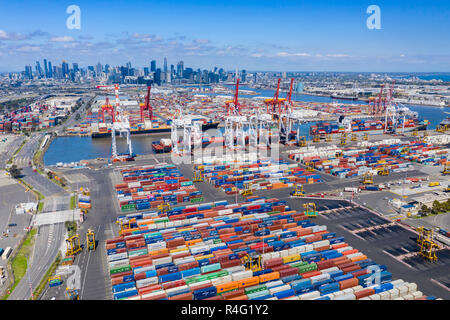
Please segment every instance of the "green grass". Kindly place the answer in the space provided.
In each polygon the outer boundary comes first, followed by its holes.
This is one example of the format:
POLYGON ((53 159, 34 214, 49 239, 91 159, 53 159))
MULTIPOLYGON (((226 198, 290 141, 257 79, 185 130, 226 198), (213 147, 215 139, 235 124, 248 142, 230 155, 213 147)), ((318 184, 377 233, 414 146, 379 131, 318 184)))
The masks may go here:
MULTIPOLYGON (((12 259, 11 266, 13 271, 14 277, 14 283, 10 291, 11 293, 24 276, 27 270, 28 256, 31 255, 31 251, 34 244, 34 237, 38 229, 33 228, 27 235, 25 240, 19 250, 16 256, 12 259)), ((2 298, 5 300, 9 297, 9 294, 2 298)))
POLYGON ((44 204, 43 202, 39 202, 38 207, 38 212, 41 212, 43 210, 44 204))
POLYGON ((72 195, 70 199, 70 208, 71 210, 76 208, 76 195, 72 195))

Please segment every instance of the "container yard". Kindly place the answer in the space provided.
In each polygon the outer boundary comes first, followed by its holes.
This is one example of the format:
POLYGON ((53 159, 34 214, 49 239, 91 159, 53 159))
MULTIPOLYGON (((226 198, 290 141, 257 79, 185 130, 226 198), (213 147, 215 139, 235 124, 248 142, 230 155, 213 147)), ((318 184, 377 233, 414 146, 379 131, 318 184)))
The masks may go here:
POLYGON ((157 211, 119 217, 122 226, 121 235, 106 241, 106 251, 114 300, 127 300, 392 300, 437 299, 424 296, 417 284, 394 278, 384 265, 377 264, 363 253, 347 244, 344 238, 311 221, 304 213, 293 210, 284 201, 255 197, 248 202, 237 204, 229 204, 225 201, 199 205, 187 206, 184 210, 170 211, 163 214, 164 220, 157 211), (372 281, 375 271, 379 277, 379 283, 374 285, 372 281))
MULTIPOLYGON (((290 159, 306 164, 312 164, 314 168, 329 174, 342 178, 346 178, 363 175, 367 173, 377 175, 383 170, 390 172, 405 172, 413 169, 413 163, 435 166, 442 166, 446 164, 448 160, 448 149, 444 146, 421 141, 413 141, 405 142, 398 139, 392 139, 375 142, 362 142, 356 147, 350 147, 344 148, 333 145, 322 147, 311 146, 287 151, 290 159)), ((434 141, 442 141, 437 138, 434 141)))
POLYGON ((203 164, 194 166, 194 171, 200 171, 206 181, 212 184, 216 188, 220 187, 227 195, 231 195, 240 192, 244 189, 244 184, 250 184, 252 190, 268 190, 292 187, 296 184, 312 184, 322 182, 320 176, 298 167, 298 165, 289 163, 280 158, 277 162, 271 159, 266 159, 242 161, 238 160, 230 161, 219 160, 215 158, 211 161, 203 159, 203 164), (223 165, 214 165, 211 163, 217 163, 222 161, 223 165))
POLYGON ((183 176, 176 166, 167 164, 160 164, 155 166, 146 166, 136 167, 120 170, 123 178, 123 183, 116 184, 115 188, 117 195, 118 202, 122 212, 126 212, 138 210, 144 210, 152 208, 157 208, 162 205, 175 205, 186 202, 191 203, 203 202, 202 194, 197 189, 193 183, 183 176))

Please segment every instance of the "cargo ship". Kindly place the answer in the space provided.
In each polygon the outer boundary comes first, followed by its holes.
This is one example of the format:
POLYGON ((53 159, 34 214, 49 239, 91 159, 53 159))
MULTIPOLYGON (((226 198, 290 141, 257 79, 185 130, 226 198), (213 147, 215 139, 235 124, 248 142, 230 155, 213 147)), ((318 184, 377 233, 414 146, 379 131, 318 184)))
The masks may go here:
MULTIPOLYGON (((310 136, 319 135, 340 135, 343 133, 368 134, 372 135, 377 134, 382 134, 385 129, 385 122, 381 120, 372 120, 356 119, 358 120, 353 120, 346 125, 344 123, 332 122, 319 122, 315 125, 310 126, 310 136)), ((426 130, 428 124, 427 120, 419 122, 415 119, 406 119, 404 124, 401 122, 396 125, 396 130, 399 134, 403 132, 408 132, 416 130, 421 131, 426 130)), ((392 131, 392 123, 388 123, 387 131, 392 131)))
POLYGON ((346 96, 330 95, 331 99, 342 100, 349 100, 354 101, 358 100, 358 97, 352 96, 346 96))
POLYGON ((156 141, 152 142, 152 148, 155 153, 165 153, 170 152, 172 148, 171 145, 171 140, 169 139, 161 139, 160 141, 156 141))
MULTIPOLYGON (((171 126, 166 124, 165 125, 149 126, 142 126, 140 123, 139 125, 130 127, 130 132, 132 135, 139 134, 146 134, 167 133, 171 133, 171 126)), ((91 126, 91 138, 102 138, 111 136, 111 128, 105 124, 101 123, 96 124, 94 122, 91 126)), ((202 125, 202 131, 206 131, 210 129, 217 129, 219 122, 211 121, 205 121, 202 125)), ((120 132, 116 132, 117 137, 120 132)))

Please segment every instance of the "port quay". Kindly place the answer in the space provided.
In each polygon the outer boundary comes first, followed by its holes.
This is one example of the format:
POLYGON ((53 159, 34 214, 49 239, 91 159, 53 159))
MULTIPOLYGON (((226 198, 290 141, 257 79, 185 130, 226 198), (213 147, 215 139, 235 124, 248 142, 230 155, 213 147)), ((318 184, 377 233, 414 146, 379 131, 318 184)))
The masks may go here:
POLYGON ((302 5, 289 0, 282 4, 223 2, 203 4, 187 1, 153 4, 133 1, 118 5, 80 1, 64 8, 46 3, 47 11, 33 3, 19 12, 15 4, 5 3, 0 11, 9 13, 0 24, 0 258, 0 295, 7 305, 13 300, 40 306, 47 303, 108 304, 99 308, 129 312, 141 307, 166 312, 168 318, 276 317, 291 308, 317 308, 312 300, 324 300, 333 315, 346 312, 343 302, 411 300, 409 307, 426 301, 450 300, 450 60, 448 44, 441 41, 450 35, 447 7, 438 1, 432 8, 413 0, 410 19, 421 22, 422 30, 403 16, 400 3, 370 5, 357 1, 343 1, 333 10, 322 1, 302 5), (224 12, 233 9, 234 15, 227 15, 227 23, 205 12, 224 12), (15 20, 21 14, 31 25, 22 27, 15 20), (52 20, 45 26, 49 13, 62 19, 63 24, 52 20), (293 30, 307 30, 300 41, 293 30), (105 27, 104 16, 115 22, 105 27), (277 23, 266 24, 267 16, 277 23), (425 9, 431 15, 417 15, 425 9))

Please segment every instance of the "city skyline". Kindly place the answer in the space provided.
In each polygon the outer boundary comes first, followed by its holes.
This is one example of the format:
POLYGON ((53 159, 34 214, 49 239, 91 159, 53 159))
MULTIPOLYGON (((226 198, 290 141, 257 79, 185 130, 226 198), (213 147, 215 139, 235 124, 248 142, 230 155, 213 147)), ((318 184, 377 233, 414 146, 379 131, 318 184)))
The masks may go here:
POLYGON ((444 39, 450 39, 449 5, 444 1, 435 1, 431 4, 424 1, 410 1, 408 7, 379 0, 376 4, 380 8, 381 30, 369 30, 366 23, 370 15, 365 11, 372 3, 364 1, 334 3, 330 1, 311 2, 289 1, 274 6, 272 2, 260 1, 213 3, 201 1, 190 3, 183 1, 150 3, 143 1, 126 2, 116 1, 77 2, 81 12, 80 29, 67 29, 66 22, 69 16, 65 9, 73 3, 66 1, 50 5, 45 1, 37 3, 28 0, 10 3, 2 2, 0 14, 0 71, 7 72, 23 70, 23 66, 33 61, 47 59, 51 61, 71 60, 76 61, 81 65, 94 65, 100 60, 107 61, 111 65, 123 65, 128 61, 137 66, 147 66, 149 60, 155 59, 162 62, 164 58, 173 62, 181 60, 196 69, 210 69, 219 64, 226 70, 241 69, 275 71, 419 72, 450 71, 450 43, 444 39))

